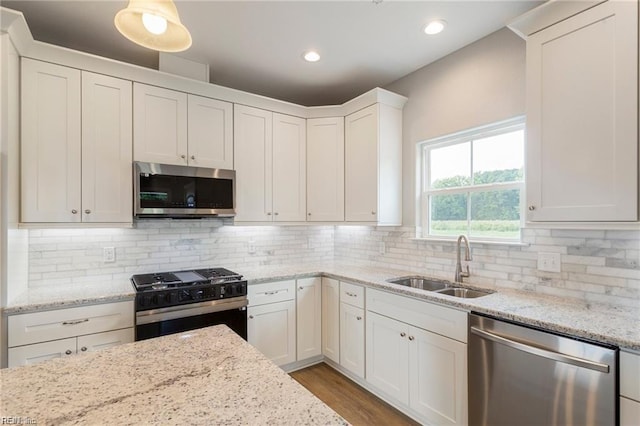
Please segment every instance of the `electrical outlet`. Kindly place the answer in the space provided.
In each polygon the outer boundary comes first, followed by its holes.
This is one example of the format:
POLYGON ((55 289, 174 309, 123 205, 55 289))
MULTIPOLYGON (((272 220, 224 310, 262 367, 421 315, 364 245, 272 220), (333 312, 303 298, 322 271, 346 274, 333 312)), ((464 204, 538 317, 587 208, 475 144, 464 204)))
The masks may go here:
POLYGON ((113 247, 104 247, 103 250, 103 262, 108 263, 115 262, 115 248, 113 247))
POLYGON ((560 253, 552 253, 539 252, 538 257, 537 268, 541 271, 554 272, 561 273, 561 257, 560 253))
POLYGON ((256 253, 256 249, 255 242, 254 240, 249 240, 248 243, 248 253, 250 254, 254 254, 256 253))

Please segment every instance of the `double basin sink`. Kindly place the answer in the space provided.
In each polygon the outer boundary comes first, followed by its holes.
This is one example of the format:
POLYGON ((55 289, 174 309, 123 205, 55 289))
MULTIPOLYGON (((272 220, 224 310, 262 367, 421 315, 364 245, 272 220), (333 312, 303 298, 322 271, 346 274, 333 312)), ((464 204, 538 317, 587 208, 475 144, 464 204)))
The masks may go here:
POLYGON ((391 283, 438 293, 460 298, 476 298, 488 295, 493 293, 492 291, 473 289, 458 286, 454 283, 448 281, 419 276, 410 276, 406 277, 402 277, 389 279, 387 282, 391 283))

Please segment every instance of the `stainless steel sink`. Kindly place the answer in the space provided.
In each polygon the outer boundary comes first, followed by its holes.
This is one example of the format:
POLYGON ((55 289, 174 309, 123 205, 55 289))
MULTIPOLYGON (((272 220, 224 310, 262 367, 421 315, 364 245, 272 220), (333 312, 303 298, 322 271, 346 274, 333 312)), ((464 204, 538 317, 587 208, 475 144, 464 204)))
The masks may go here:
POLYGON ((451 286, 448 281, 438 280, 420 276, 406 276, 408 277, 403 277, 386 280, 390 283, 401 285, 409 287, 421 289, 429 291, 435 291, 445 289, 451 286))
POLYGON ((452 287, 439 290, 435 291, 440 294, 443 294, 461 298, 476 298, 488 295, 493 293, 490 291, 486 291, 466 288, 456 287, 452 287))
POLYGON ((430 278, 422 276, 408 276, 404 277, 400 277, 387 280, 387 282, 400 285, 424 290, 461 298, 476 298, 488 295, 493 293, 494 291, 473 289, 462 287, 458 287, 457 284, 449 281, 430 278))

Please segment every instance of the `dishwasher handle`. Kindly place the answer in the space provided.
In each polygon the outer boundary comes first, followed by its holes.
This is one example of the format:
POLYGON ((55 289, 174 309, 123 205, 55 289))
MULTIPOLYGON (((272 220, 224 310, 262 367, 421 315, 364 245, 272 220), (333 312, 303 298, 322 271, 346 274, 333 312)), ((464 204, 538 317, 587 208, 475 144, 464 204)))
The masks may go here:
POLYGON ((596 362, 564 354, 512 340, 480 329, 472 326, 470 332, 480 337, 502 344, 511 348, 556 361, 605 373, 609 373, 610 369, 609 365, 596 362))

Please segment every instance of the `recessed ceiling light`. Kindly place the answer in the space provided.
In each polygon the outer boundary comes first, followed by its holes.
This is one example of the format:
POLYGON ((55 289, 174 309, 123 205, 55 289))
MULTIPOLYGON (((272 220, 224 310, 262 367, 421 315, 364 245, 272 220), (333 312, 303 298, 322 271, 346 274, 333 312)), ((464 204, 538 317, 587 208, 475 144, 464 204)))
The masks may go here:
POLYGON ((435 20, 430 22, 429 22, 424 29, 424 32, 428 35, 434 35, 439 33, 442 32, 446 25, 446 21, 442 20, 435 20))
POLYGON ((308 62, 316 62, 320 60, 320 55, 315 51, 311 50, 304 53, 303 58, 308 62))

